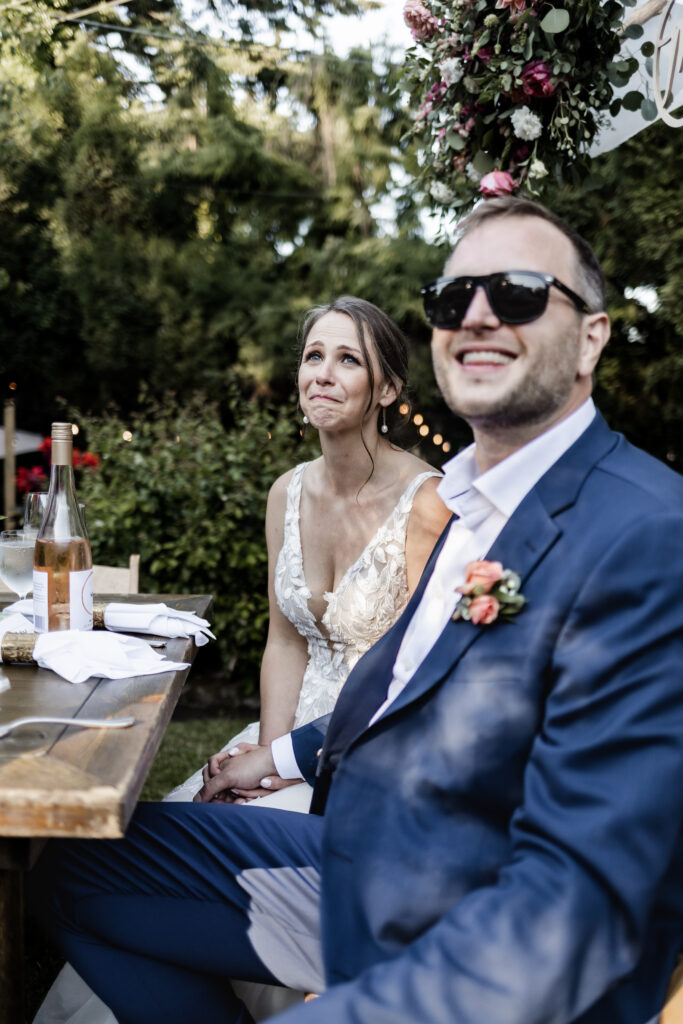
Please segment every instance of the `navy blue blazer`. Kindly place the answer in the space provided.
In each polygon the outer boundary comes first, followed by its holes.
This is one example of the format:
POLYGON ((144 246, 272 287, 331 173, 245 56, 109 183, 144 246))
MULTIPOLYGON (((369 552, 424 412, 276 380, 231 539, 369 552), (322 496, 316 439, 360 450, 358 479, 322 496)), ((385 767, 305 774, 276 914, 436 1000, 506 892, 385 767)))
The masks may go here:
POLYGON ((433 566, 442 538, 404 615, 351 672, 330 722, 314 723, 293 733, 296 756, 312 773, 326 728, 313 809, 324 814, 322 861, 322 921, 324 956, 330 988, 324 997, 282 1015, 283 1024, 564 1024, 645 1024, 662 1005, 666 984, 683 936, 683 480, 610 430, 599 415, 569 451, 547 472, 511 518, 487 556, 520 573, 527 605, 514 621, 481 626, 451 621, 405 690, 371 728, 367 722, 384 698, 400 642, 433 566))

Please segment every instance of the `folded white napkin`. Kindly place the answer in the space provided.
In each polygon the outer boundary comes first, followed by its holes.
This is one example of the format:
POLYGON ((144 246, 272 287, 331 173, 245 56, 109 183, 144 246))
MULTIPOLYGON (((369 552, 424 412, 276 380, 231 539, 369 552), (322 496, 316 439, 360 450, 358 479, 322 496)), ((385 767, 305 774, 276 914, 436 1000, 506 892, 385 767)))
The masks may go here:
MULTIPOLYGON (((192 613, 173 609, 163 603, 148 604, 110 603, 106 605, 104 618, 106 629, 119 632, 147 633, 172 638, 193 636, 197 646, 202 646, 208 643, 209 638, 216 639, 209 627, 209 621, 192 613)), ((33 616, 33 603, 30 598, 14 603, 6 608, 5 612, 17 612, 33 616)))
POLYGON ((117 679, 162 673, 190 667, 188 663, 179 663, 170 661, 152 649, 147 641, 134 637, 114 635, 105 631, 69 630, 38 634, 33 655, 39 666, 53 671, 73 683, 81 682, 91 677, 117 679))
MULTIPOLYGON (((0 640, 6 632, 16 633, 33 632, 34 628, 32 620, 17 612, 9 612, 6 610, 0 613, 0 640)), ((23 602, 16 602, 18 604, 23 602)))
POLYGON ((163 603, 151 604, 110 603, 105 606, 104 620, 106 629, 123 632, 146 633, 174 638, 179 637, 187 638, 193 636, 197 646, 202 646, 208 643, 209 638, 216 639, 210 630, 208 620, 199 617, 193 613, 172 609, 163 603))

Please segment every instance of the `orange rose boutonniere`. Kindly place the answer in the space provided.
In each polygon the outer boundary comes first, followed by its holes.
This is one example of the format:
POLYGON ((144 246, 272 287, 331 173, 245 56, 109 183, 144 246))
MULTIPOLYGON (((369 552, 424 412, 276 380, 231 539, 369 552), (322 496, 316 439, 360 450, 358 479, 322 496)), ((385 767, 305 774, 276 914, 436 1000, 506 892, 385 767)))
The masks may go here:
POLYGON ((504 569, 501 562, 483 561, 472 561, 466 568, 466 579, 464 584, 455 589, 463 595, 453 615, 453 622, 462 619, 477 625, 488 625, 500 618, 509 620, 524 608, 526 600, 520 592, 521 581, 519 575, 513 571, 504 569))

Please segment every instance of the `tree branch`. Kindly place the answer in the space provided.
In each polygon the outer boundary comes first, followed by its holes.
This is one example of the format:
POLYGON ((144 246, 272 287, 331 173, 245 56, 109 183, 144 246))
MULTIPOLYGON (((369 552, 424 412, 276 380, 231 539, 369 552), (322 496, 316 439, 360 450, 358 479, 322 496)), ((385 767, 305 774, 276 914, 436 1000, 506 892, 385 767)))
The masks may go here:
POLYGON ((666 5, 667 0, 647 0, 642 6, 631 14, 624 20, 622 31, 632 25, 642 25, 660 13, 666 5))

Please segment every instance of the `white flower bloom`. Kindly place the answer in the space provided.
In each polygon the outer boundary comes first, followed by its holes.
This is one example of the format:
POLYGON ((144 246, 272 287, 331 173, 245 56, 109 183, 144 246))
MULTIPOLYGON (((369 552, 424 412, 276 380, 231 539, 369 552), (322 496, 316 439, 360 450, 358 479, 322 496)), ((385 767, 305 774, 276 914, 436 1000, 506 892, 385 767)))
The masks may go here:
POLYGON ((431 195, 436 201, 445 205, 451 203, 455 197, 455 194, 447 186, 440 182, 436 182, 431 185, 430 190, 431 195))
POLYGON ((442 80, 449 86, 456 84, 462 79, 464 72, 461 61, 456 58, 449 58, 440 63, 439 67, 442 80))
POLYGON ((475 168, 472 162, 469 162, 465 168, 465 172, 469 180, 474 183, 478 183, 481 179, 481 175, 475 168))
POLYGON ((516 136, 525 141, 530 141, 540 137, 542 130, 542 123, 539 117, 530 111, 527 106, 523 106, 514 110, 511 116, 511 119, 516 136))
POLYGON ((542 178, 547 176, 548 172, 544 163, 538 159, 534 159, 531 164, 529 170, 529 176, 532 178, 542 178))

